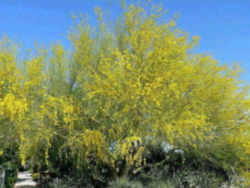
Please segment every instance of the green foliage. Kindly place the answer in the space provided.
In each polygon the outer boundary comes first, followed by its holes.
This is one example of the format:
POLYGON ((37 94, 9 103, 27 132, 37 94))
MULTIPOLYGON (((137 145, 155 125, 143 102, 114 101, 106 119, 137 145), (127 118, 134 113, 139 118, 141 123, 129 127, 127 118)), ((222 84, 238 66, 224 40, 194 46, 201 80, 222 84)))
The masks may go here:
POLYGON ((0 168, 1 166, 5 171, 4 188, 13 188, 13 187, 16 182, 17 178, 17 174, 18 168, 17 164, 16 164, 12 162, 8 162, 1 164, 0 168))
POLYGON ((2 155, 0 155, 0 169, 2 169, 5 171, 4 188, 12 188, 15 183, 17 179, 17 173, 20 166, 20 161, 18 157, 18 148, 17 146, 9 145, 9 147, 5 149, 2 155))

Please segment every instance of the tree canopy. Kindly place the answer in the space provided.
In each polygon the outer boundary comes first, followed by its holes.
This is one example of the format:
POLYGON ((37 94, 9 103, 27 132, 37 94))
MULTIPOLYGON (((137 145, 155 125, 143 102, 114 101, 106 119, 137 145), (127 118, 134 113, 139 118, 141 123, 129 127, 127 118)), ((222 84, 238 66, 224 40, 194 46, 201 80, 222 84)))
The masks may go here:
POLYGON ((143 165, 143 143, 135 155, 130 152, 133 142, 137 141, 141 143, 161 141, 166 141, 173 145, 186 151, 192 151, 200 153, 204 157, 227 169, 234 168, 249 177, 250 151, 250 135, 249 117, 250 101, 248 87, 241 83, 239 69, 220 64, 210 56, 195 53, 191 51, 198 41, 198 37, 189 37, 187 33, 178 29, 175 24, 175 18, 166 22, 161 19, 164 14, 164 10, 153 7, 149 10, 137 5, 130 5, 124 8, 124 14, 118 18, 115 27, 110 27, 103 21, 101 11, 97 10, 99 25, 92 28, 85 19, 80 19, 70 37, 73 47, 72 51, 67 50, 59 43, 54 45, 49 49, 38 50, 27 58, 18 60, 16 53, 8 48, 9 42, 2 41, 0 52, 0 148, 2 156, 7 148, 18 147, 18 153, 23 163, 29 160, 36 169, 48 169, 55 164, 64 164, 69 160, 76 170, 84 165, 90 165, 93 159, 97 163, 107 164, 113 171, 113 175, 116 176, 117 160, 124 159, 128 167, 143 165))

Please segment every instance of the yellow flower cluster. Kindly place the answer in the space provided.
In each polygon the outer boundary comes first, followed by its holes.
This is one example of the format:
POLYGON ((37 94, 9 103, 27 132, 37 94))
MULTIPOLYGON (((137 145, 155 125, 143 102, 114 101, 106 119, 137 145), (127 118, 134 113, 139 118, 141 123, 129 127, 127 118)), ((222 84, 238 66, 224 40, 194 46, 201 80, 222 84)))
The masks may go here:
POLYGON ((9 117, 11 121, 20 120, 23 118, 24 114, 28 109, 28 105, 25 99, 16 99, 16 97, 12 94, 8 94, 2 99, 0 99, 0 116, 2 116, 9 117))
POLYGON ((129 166, 136 165, 138 166, 139 165, 142 163, 142 156, 144 149, 144 147, 142 145, 142 141, 140 137, 133 136, 131 137, 127 137, 123 143, 121 145, 121 156, 124 157, 127 162, 129 166))

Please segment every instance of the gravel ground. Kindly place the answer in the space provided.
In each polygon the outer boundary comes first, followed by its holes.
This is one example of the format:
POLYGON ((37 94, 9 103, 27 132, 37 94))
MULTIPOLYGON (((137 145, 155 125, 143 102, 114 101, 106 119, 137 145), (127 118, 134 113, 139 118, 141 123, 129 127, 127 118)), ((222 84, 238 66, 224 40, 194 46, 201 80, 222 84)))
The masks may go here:
POLYGON ((19 172, 18 175, 18 179, 14 187, 17 188, 28 188, 37 187, 37 183, 32 180, 32 176, 30 172, 26 171, 24 172, 19 172))

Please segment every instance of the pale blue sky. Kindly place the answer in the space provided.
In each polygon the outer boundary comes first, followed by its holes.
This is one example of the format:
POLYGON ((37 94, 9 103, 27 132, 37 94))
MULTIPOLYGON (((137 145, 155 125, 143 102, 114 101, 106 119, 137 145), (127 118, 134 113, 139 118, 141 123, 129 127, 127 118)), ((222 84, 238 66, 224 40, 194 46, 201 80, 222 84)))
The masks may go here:
MULTIPOLYGON (((250 81, 250 0, 152 0, 153 3, 161 3, 165 8, 169 9, 169 14, 179 13, 180 16, 177 23, 180 28, 190 33, 190 35, 199 35, 201 39, 197 51, 213 55, 219 62, 229 64, 238 61, 247 72, 241 77, 249 83, 250 81)), ((109 17, 113 19, 119 14, 120 10, 118 4, 118 0, 29 0, 0 0, 0 36, 7 35, 14 40, 23 43, 25 48, 32 47, 35 42, 46 46, 59 40, 67 46, 67 33, 72 25, 71 13, 77 14, 81 13, 84 15, 89 14, 89 19, 91 24, 95 25, 94 7, 99 6, 104 10, 108 10, 109 17)))

